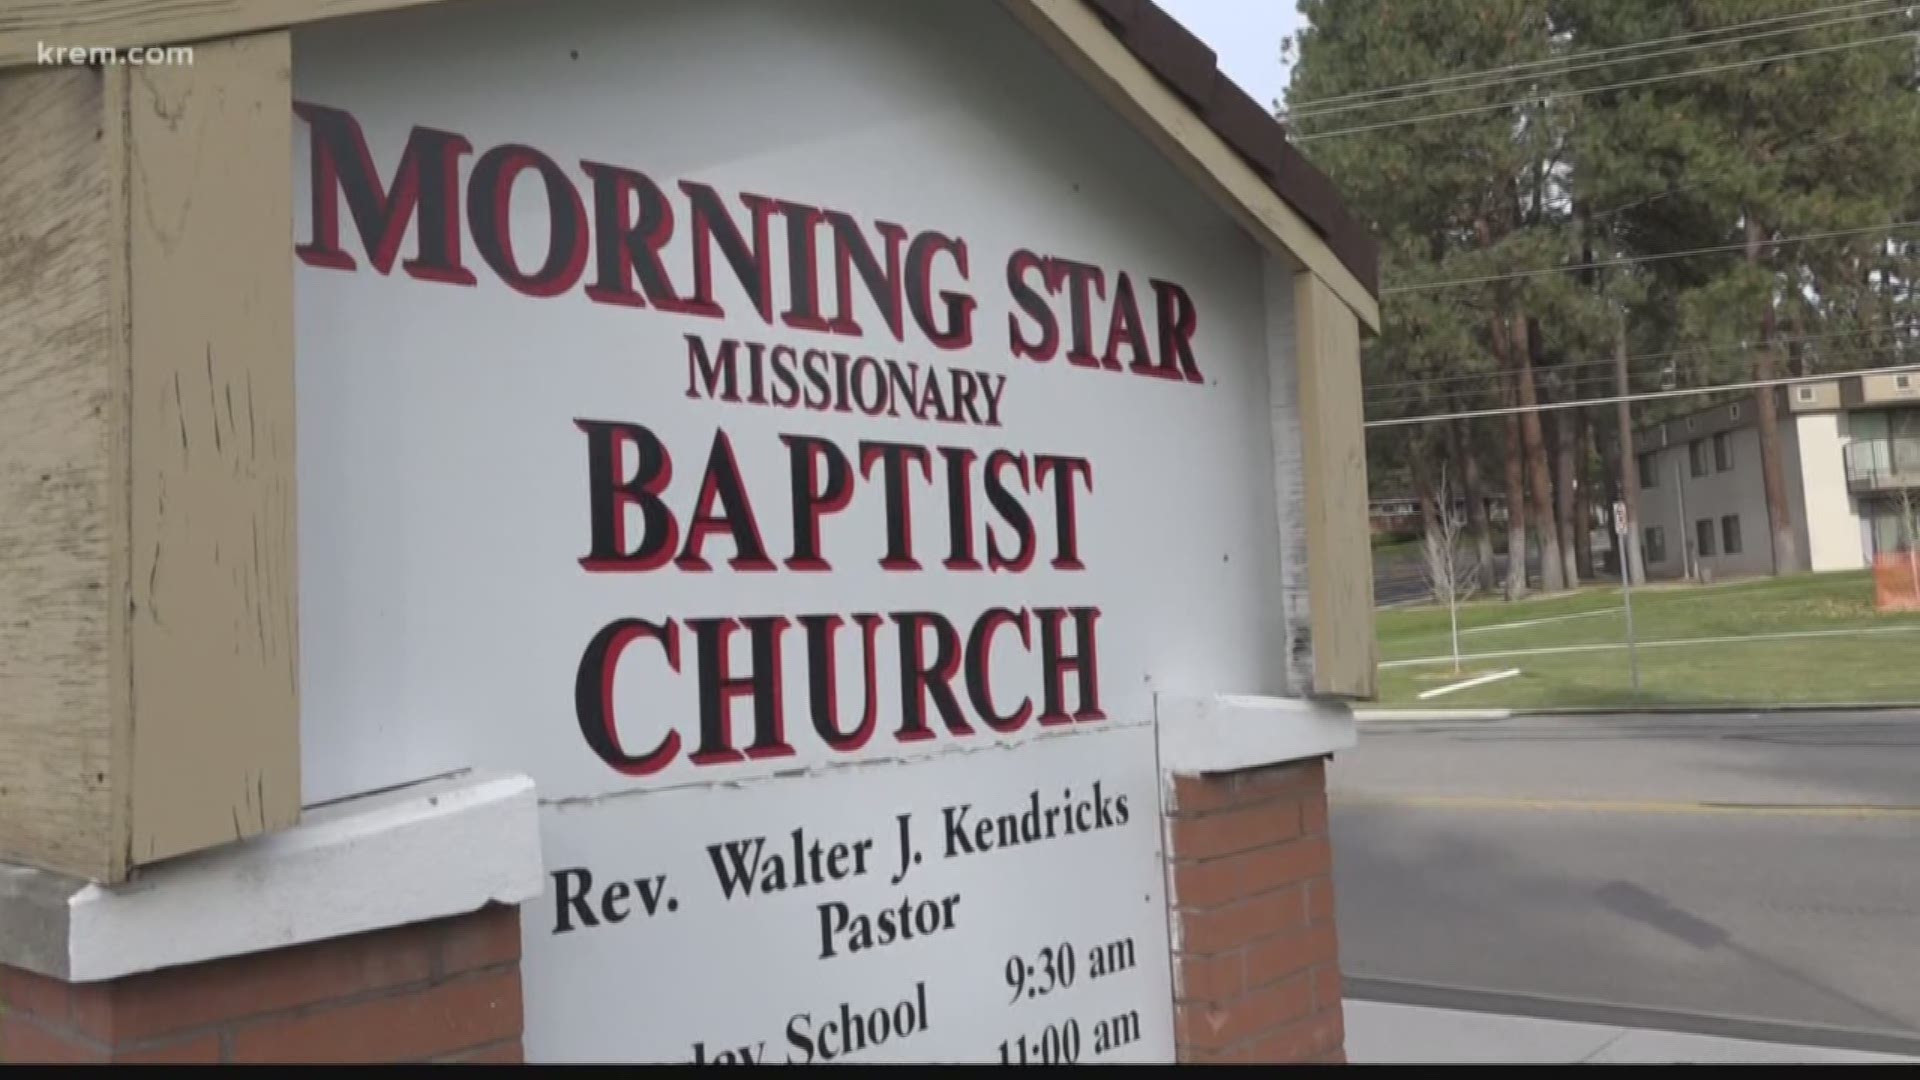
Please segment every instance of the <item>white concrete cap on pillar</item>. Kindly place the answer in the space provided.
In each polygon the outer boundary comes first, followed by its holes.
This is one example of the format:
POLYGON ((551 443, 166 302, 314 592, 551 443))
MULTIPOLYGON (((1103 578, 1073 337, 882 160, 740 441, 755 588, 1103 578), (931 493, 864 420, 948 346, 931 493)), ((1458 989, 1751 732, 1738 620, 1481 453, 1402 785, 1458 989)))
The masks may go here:
POLYGON ((535 784, 526 776, 469 771, 308 808, 294 828, 147 867, 123 885, 105 886, 26 867, 0 867, 0 962, 72 982, 89 982, 404 925, 473 911, 489 903, 518 903, 540 894, 544 885, 535 784))
POLYGON ((1155 697, 1162 770, 1179 774, 1224 773, 1325 756, 1356 745, 1356 729, 1350 708, 1345 703, 1284 697, 1234 694, 1189 694, 1162 692, 1155 697))

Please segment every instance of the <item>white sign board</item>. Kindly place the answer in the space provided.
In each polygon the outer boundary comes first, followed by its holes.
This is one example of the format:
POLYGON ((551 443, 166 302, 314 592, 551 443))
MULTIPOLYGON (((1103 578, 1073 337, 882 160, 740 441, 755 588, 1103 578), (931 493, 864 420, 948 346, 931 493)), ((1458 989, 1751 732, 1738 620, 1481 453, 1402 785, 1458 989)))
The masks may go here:
POLYGON ((545 855, 559 883, 530 929, 547 937, 525 957, 530 1050, 554 1060, 601 1061, 634 1057, 702 1062, 962 1061, 1091 1062, 1164 1060, 1172 1043, 1167 928, 1152 728, 1137 725, 1037 740, 1016 753, 950 754, 910 768, 849 769, 728 788, 686 788, 650 795, 630 813, 560 808, 545 855), (620 1023, 561 994, 539 995, 530 988, 568 985, 623 989, 631 1019, 620 1023), (636 844, 636 828, 660 831, 636 844))
POLYGON ((321 800, 472 766, 527 772, 540 791, 551 888, 524 916, 528 1052, 533 1060, 1170 1060, 1173 1040, 1152 722, 1155 691, 1284 691, 1272 369, 1290 364, 1290 278, 1000 8, 967 2, 657 3, 578 0, 427 9, 299 31, 294 59, 303 769, 307 798, 321 800), (902 814, 917 863, 899 873, 902 814))

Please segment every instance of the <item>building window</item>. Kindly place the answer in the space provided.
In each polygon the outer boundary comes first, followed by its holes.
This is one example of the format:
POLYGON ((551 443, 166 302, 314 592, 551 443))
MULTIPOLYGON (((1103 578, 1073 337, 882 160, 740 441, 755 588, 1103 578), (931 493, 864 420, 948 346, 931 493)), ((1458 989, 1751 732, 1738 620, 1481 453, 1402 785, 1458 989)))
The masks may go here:
POLYGON ((1910 375, 1903 374, 1894 376, 1894 385, 1896 390, 1901 391, 1906 391, 1911 389, 1911 379, 1910 375))
POLYGON ((1649 526, 1644 529, 1645 557, 1649 563, 1664 563, 1667 557, 1663 529, 1657 526, 1649 526))
POLYGON ((1724 472, 1732 469, 1733 465, 1729 433, 1717 433, 1713 438, 1713 451, 1716 471, 1724 472))
POLYGON ((1726 515, 1721 518, 1722 553, 1728 555, 1740 554, 1742 550, 1740 526, 1740 521, 1738 515, 1726 515))
POLYGON ((1737 403, 1729 404, 1728 415, 1730 421, 1736 422, 1740 420, 1741 416, 1741 406, 1737 403))
POLYGON ((1715 524, 1713 519, 1701 519, 1696 522, 1696 533, 1697 555, 1703 558, 1713 557, 1715 553, 1715 524))
POLYGON ((1644 453, 1637 456, 1640 487, 1644 489, 1657 487, 1659 482, 1658 471, 1656 464, 1656 456, 1651 453, 1644 453))
POLYGON ((1689 445, 1689 455, 1691 475, 1696 478, 1707 476, 1709 472, 1706 445, 1703 440, 1693 440, 1689 445))
POLYGON ((1802 385, 1795 388, 1796 398, 1801 403, 1810 404, 1815 402, 1816 398, 1816 392, 1814 387, 1809 385, 1802 385))

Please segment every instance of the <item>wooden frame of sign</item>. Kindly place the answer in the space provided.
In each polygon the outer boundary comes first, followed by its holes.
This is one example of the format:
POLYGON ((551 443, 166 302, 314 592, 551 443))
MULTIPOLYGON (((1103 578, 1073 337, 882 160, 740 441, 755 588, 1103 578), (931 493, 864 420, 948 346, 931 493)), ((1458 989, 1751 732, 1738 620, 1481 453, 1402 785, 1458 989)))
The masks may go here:
MULTIPOLYGON (((288 26, 446 0, 0 0, 0 858, 113 883, 143 864, 283 828, 298 820, 301 809, 295 527, 290 41, 288 26), (41 48, 54 43, 110 49, 194 43, 191 66, 45 65, 41 48)), ((1271 251, 1294 267, 1302 449, 1286 456, 1283 507, 1306 525, 1306 614, 1287 640, 1309 644, 1286 662, 1306 673, 1315 696, 1371 697, 1375 672, 1358 355, 1361 328, 1378 328, 1377 300, 1314 227, 1108 29, 1084 0, 1002 0, 1003 5, 1271 251)))

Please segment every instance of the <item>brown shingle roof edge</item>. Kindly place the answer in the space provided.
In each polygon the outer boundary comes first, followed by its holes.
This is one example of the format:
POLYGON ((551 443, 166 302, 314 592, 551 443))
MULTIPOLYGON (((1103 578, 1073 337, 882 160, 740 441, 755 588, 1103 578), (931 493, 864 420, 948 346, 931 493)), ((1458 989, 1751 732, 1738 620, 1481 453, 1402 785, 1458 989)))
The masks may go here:
POLYGON ((1284 125, 1217 68, 1215 52, 1151 0, 1087 0, 1125 47, 1192 108, 1198 117, 1242 157, 1270 187, 1317 231, 1340 261, 1374 297, 1378 296, 1377 244, 1367 228, 1349 213, 1330 180, 1287 140, 1284 125))

